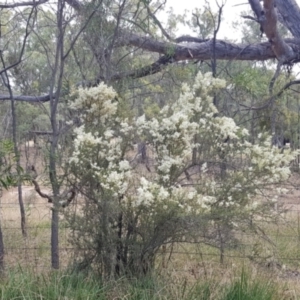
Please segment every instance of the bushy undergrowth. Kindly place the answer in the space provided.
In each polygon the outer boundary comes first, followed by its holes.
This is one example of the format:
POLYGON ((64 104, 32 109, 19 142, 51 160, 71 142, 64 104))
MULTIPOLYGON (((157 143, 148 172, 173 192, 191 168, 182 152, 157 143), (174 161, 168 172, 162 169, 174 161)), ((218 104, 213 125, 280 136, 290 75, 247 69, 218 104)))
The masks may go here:
POLYGON ((70 108, 77 119, 69 122, 74 125, 73 150, 66 165, 69 170, 68 184, 74 185, 81 194, 81 211, 73 213, 71 210, 66 213, 67 221, 71 229, 71 243, 77 251, 75 258, 77 269, 91 269, 106 278, 133 275, 147 274, 154 268, 157 255, 163 246, 189 240, 193 243, 204 243, 219 249, 223 257, 225 248, 237 247, 240 242, 237 232, 260 232, 261 219, 274 223, 278 218, 280 210, 274 209, 277 205, 278 196, 288 191, 281 186, 290 176, 290 164, 299 152, 288 150, 283 152, 271 145, 271 138, 264 134, 259 134, 255 143, 250 143, 248 130, 237 125, 233 119, 221 115, 213 103, 213 95, 226 86, 225 81, 215 78, 209 73, 204 75, 199 72, 192 87, 184 83, 178 99, 163 107, 157 116, 149 119, 144 115, 137 118, 124 117, 117 92, 104 84, 88 89, 78 89, 76 99, 70 104, 70 108), (144 145, 151 152, 142 164, 142 155, 138 150, 140 145, 144 145), (130 155, 133 149, 138 149, 135 156, 130 155))
POLYGON ((175 280, 171 277, 145 277, 141 279, 135 279, 131 280, 122 278, 116 281, 112 281, 102 282, 97 276, 89 276, 87 277, 82 274, 75 274, 53 273, 46 275, 36 275, 32 273, 19 269, 8 273, 6 277, 1 279, 0 288, 0 299, 38 299, 57 300, 62 299, 66 300, 93 299, 129 299, 133 300, 168 299, 177 299, 186 300, 190 299, 217 300, 233 300, 237 299, 245 300, 249 299, 253 300, 284 299, 280 292, 280 288, 273 283, 264 279, 259 278, 254 280, 244 272, 237 278, 225 284, 221 284, 219 280, 200 280, 194 283, 190 282, 183 278, 183 280, 175 280))

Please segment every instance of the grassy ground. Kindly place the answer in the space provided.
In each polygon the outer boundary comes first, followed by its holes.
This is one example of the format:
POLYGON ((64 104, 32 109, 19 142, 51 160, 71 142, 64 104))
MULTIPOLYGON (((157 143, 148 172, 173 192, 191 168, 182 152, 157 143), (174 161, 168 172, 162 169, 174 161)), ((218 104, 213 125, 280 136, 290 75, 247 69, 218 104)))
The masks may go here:
MULTIPOLYGON (((27 227, 27 237, 23 238, 20 228, 20 215, 17 192, 17 187, 4 192, 1 198, 1 208, 0 212, 2 229, 5 248, 5 262, 7 266, 12 267, 18 267, 18 266, 34 268, 35 272, 41 272, 50 268, 50 242, 51 220, 51 204, 48 204, 46 199, 39 197, 31 186, 23 186, 23 198, 25 206, 27 227)), ((62 267, 66 266, 68 262, 69 251, 71 251, 68 241, 68 230, 64 225, 63 220, 61 220, 60 227, 60 252, 62 267)), ((48 192, 46 188, 42 187, 44 192, 48 192)))
MULTIPOLYGON (((122 278, 116 281, 101 282, 92 276, 75 275, 50 271, 50 239, 51 205, 37 195, 32 186, 24 186, 23 191, 27 220, 27 238, 22 237, 20 227, 20 217, 16 188, 6 191, 1 198, 1 209, 0 214, 6 252, 5 256, 6 272, 0 282, 0 299, 111 299, 233 299, 267 299, 300 299, 300 206, 298 202, 300 192, 295 188, 293 192, 280 200, 287 210, 284 217, 280 219, 276 225, 266 223, 262 224, 263 230, 270 240, 245 234, 242 238, 243 245, 225 251, 224 263, 220 265, 220 254, 218 250, 205 245, 194 245, 182 243, 165 249, 158 258, 156 272, 151 277, 131 280, 122 278)), ((60 258, 63 271, 67 266, 72 255, 72 251, 68 242, 68 230, 64 225, 62 218, 60 230, 60 258)), ((41 187, 45 193, 47 188, 41 187)))
POLYGON ((292 290, 289 290, 285 287, 267 278, 257 274, 253 277, 243 270, 233 278, 226 280, 226 282, 221 282, 216 278, 204 279, 196 281, 192 283, 178 277, 163 275, 130 280, 122 278, 118 280, 102 282, 91 276, 87 277, 79 274, 75 275, 70 275, 59 273, 52 273, 45 275, 36 275, 19 269, 9 273, 2 279, 0 286, 0 293, 1 299, 45 299, 50 300, 85 299, 127 299, 138 300, 155 299, 190 300, 194 299, 213 300, 233 300, 237 299, 242 300, 272 300, 297 299, 292 290))
MULTIPOLYGON (((220 254, 218 250, 204 245, 179 244, 169 248, 158 257, 156 275, 150 279, 128 281, 121 279, 115 282, 98 283, 92 277, 84 278, 58 273, 49 273, 50 267, 50 230, 51 206, 43 199, 36 195, 32 187, 28 186, 24 188, 24 196, 28 226, 28 235, 24 239, 21 234, 16 189, 5 192, 1 200, 1 218, 6 250, 5 262, 8 270, 2 281, 0 299, 300 299, 300 290, 299 285, 300 275, 298 271, 300 262, 299 215, 294 205, 276 225, 264 224, 264 230, 272 239, 274 245, 250 235, 244 235, 244 246, 226 251, 224 263, 220 265, 220 254), (256 298, 238 298, 229 295, 236 293, 240 295, 247 292, 263 295, 256 298), (248 260, 249 255, 254 253, 259 258, 252 261, 248 260), (173 253, 170 259, 169 252, 173 253)), ((62 269, 68 265, 72 252, 68 243, 68 230, 61 221, 60 240, 62 269)))

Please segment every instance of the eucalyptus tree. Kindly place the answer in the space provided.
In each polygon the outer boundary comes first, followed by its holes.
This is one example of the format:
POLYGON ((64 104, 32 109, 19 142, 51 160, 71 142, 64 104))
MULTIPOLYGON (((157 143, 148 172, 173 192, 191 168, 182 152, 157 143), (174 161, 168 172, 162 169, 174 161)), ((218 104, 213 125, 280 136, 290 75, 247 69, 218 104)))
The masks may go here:
MULTIPOLYGON (((148 53, 155 53, 160 55, 159 59, 147 65, 120 73, 115 70, 100 73, 94 80, 115 80, 126 77, 142 77, 158 72, 167 65, 180 61, 209 60, 214 57, 218 60, 264 61, 272 59, 278 59, 278 69, 295 64, 299 59, 299 41, 300 29, 299 25, 300 11, 298 4, 295 0, 260 1, 256 0, 247 1, 253 12, 253 16, 245 16, 252 20, 254 25, 259 27, 268 40, 253 44, 237 43, 211 38, 204 39, 187 35, 176 37, 171 33, 167 32, 156 16, 157 8, 162 8, 164 3, 149 1, 100 1, 98 9, 95 3, 76 0, 68 0, 62 3, 72 7, 75 14, 82 19, 90 9, 98 10, 93 17, 98 20, 97 13, 102 13, 98 26, 95 20, 93 31, 100 30, 110 31, 109 41, 95 41, 95 35, 92 42, 88 32, 85 33, 90 44, 95 48, 94 53, 98 60, 105 59, 105 63, 99 68, 107 68, 113 53, 112 48, 130 47, 133 51, 142 50, 148 53), (286 39, 282 38, 278 29, 278 22, 284 25, 292 37, 286 39), (160 36, 151 34, 151 27, 161 32, 160 36), (148 16, 140 19, 142 25, 137 22, 138 18, 142 16, 142 12, 148 16), (102 46, 106 55, 99 55, 102 46), (106 28, 102 27, 106 24, 106 28)), ((10 4, 1 4, 0 8, 4 9, 22 5, 39 7, 46 5, 48 1, 30 2, 10 4)), ((46 96, 39 98, 31 98, 17 97, 17 100, 50 100, 46 96)), ((8 96, 2 95, 0 99, 4 100, 8 96)))

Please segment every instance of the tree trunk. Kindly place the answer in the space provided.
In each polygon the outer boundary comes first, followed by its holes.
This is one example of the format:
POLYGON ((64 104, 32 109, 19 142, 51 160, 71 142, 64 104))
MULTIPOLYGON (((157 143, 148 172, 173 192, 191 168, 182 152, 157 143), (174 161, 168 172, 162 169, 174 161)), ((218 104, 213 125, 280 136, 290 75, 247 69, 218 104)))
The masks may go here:
MULTIPOLYGON (((4 83, 8 91, 11 104, 12 126, 12 136, 14 147, 14 153, 16 160, 16 171, 18 175, 18 199, 20 207, 21 219, 21 228, 23 237, 26 237, 26 222, 24 205, 22 195, 22 182, 20 174, 21 170, 20 159, 20 154, 18 149, 17 140, 17 119, 16 112, 15 101, 11 85, 9 75, 8 77, 8 72, 5 70, 3 78, 5 78, 4 83)), ((2 54, 1 55, 1 61, 4 68, 5 69, 5 64, 2 54)))
POLYGON ((51 230, 51 264, 53 269, 59 269, 59 240, 58 236, 59 220, 59 212, 54 202, 54 206, 52 210, 51 230))
POLYGON ((23 237, 27 237, 26 226, 26 219, 24 205, 22 194, 22 181, 20 177, 21 168, 20 161, 20 154, 18 149, 17 140, 17 119, 15 107, 15 102, 13 97, 12 92, 10 92, 12 97, 11 100, 12 123, 13 142, 14 144, 14 154, 16 158, 16 164, 18 176, 18 200, 20 208, 21 222, 21 229, 23 237))
POLYGON ((0 226, 0 275, 2 275, 4 271, 4 246, 3 237, 1 223, 0 226))
POLYGON ((61 91, 64 69, 64 23, 64 12, 65 4, 64 0, 59 0, 57 3, 57 28, 55 62, 52 75, 50 87, 50 109, 51 113, 50 117, 52 133, 52 137, 49 158, 49 176, 53 193, 53 208, 52 212, 51 235, 51 256, 52 268, 57 269, 59 268, 59 238, 58 234, 59 230, 59 206, 58 199, 60 187, 58 182, 57 169, 57 149, 60 132, 57 119, 57 108, 61 91), (55 85, 57 89, 54 93, 55 85))
POLYGON ((23 237, 27 237, 26 224, 26 218, 24 205, 22 191, 22 184, 20 181, 18 184, 18 199, 20 208, 21 222, 21 229, 23 237))
MULTIPOLYGON (((52 268, 59 269, 59 238, 58 234, 59 230, 59 202, 58 204, 59 187, 57 179, 56 166, 56 154, 57 140, 57 136, 53 136, 52 144, 50 150, 49 165, 50 169, 49 174, 51 184, 53 193, 53 206, 52 210, 51 229, 51 258, 52 268)), ((52 122, 52 127, 54 132, 56 132, 56 128, 52 122)))
POLYGON ((146 144, 147 143, 142 142, 138 143, 138 161, 143 164, 147 162, 147 151, 146 144))
POLYGON ((11 96, 11 102, 12 122, 12 130, 13 136, 14 150, 14 154, 16 158, 16 164, 18 176, 18 200, 20 208, 21 222, 21 229, 23 237, 27 237, 26 226, 26 219, 24 205, 22 194, 22 181, 20 177, 21 168, 20 161, 20 155, 17 143, 17 119, 14 98, 9 84, 9 88, 11 96))

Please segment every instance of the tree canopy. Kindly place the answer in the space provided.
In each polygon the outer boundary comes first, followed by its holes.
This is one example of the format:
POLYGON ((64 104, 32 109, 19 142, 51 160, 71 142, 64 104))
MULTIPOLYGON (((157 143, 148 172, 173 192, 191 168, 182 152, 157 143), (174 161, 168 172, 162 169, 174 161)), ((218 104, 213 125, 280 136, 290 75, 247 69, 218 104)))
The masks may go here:
MULTIPOLYGON (((92 2, 75 0, 61 1, 56 5, 45 0, 40 1, 0 4, 2 24, 1 38, 3 39, 2 54, 9 50, 9 40, 16 29, 6 23, 4 19, 11 20, 12 15, 8 10, 15 9, 19 10, 18 14, 23 28, 18 28, 19 42, 19 49, 14 49, 15 55, 9 54, 10 59, 3 61, 0 73, 2 77, 6 71, 15 69, 30 57, 36 57, 39 51, 47 54, 48 63, 52 63, 50 57, 55 49, 50 49, 50 44, 56 42, 60 43, 61 51, 60 59, 65 62, 73 53, 78 74, 84 67, 78 53, 78 46, 83 46, 83 53, 87 46, 82 45, 87 43, 99 67, 87 81, 81 76, 82 81, 77 77, 79 83, 94 85, 102 80, 107 83, 127 78, 139 78, 159 72, 168 65, 180 62, 224 60, 229 61, 261 61, 276 60, 278 64, 278 69, 273 79, 277 79, 280 69, 284 66, 291 67, 300 60, 300 10, 296 0, 284 0, 270 1, 248 0, 248 6, 252 11, 252 15, 246 15, 242 16, 244 20, 251 20, 253 26, 259 25, 261 32, 261 36, 266 36, 267 40, 249 43, 238 43, 217 39, 217 32, 221 24, 222 10, 225 4, 219 5, 219 10, 213 22, 211 34, 204 37, 200 35, 192 36, 188 35, 174 36, 171 25, 164 26, 157 16, 158 12, 164 9, 165 1, 146 1, 138 0, 109 1, 101 0, 92 2), (143 64, 127 66, 123 69, 119 67, 125 56, 132 56, 140 52, 147 53, 148 58, 143 64), (52 23, 45 24, 54 36, 40 36, 40 16, 48 11, 48 16, 52 11, 52 23), (39 40, 39 45, 34 53, 28 54, 29 49, 33 51, 31 39, 39 40), (118 66, 112 67, 112 61, 117 52, 119 56, 118 66), (279 26, 284 27, 288 33, 287 37, 282 35, 279 26)), ((46 87, 37 93, 27 95, 24 91, 17 91, 14 96, 15 100, 22 101, 44 102, 58 96, 57 88, 50 94, 46 87)), ((193 13, 194 20, 203 33, 205 28, 201 25, 205 16, 193 13)), ((1 93, 0 100, 10 99, 8 93, 1 93)), ((56 63, 51 67, 58 67, 59 61, 57 56, 56 63)), ((205 4, 199 4, 200 9, 205 4)), ((292 84, 299 83, 295 80, 292 84)))

